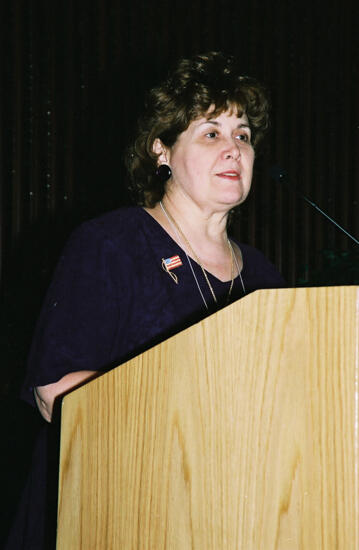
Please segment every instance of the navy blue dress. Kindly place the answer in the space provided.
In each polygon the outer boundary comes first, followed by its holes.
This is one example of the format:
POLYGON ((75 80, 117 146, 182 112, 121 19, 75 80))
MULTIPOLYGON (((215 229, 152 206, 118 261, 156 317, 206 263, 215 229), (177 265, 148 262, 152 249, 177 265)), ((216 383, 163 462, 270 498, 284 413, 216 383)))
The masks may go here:
MULTIPOLYGON (((212 313, 206 309, 183 250, 146 211, 138 206, 115 211, 83 224, 73 233, 61 257, 43 307, 35 333, 28 365, 28 371, 23 390, 23 398, 34 405, 33 388, 55 382, 68 373, 83 370, 106 371, 212 313), (178 280, 178 285, 162 267, 162 260, 179 255, 182 265, 173 270, 178 280)), ((32 550, 52 547, 52 542, 43 543, 45 518, 49 511, 45 498, 48 488, 46 482, 47 459, 45 453, 48 442, 44 434, 39 441, 34 457, 34 466, 21 507, 16 528, 17 534, 10 539, 8 548, 32 550)), ((246 293, 263 288, 276 288, 284 286, 284 281, 274 266, 257 250, 247 245, 239 244, 243 259, 242 277, 246 293)), ((225 306, 230 283, 221 281, 209 273, 207 274, 218 300, 217 308, 225 306)), ((192 265, 208 305, 212 308, 214 303, 200 266, 192 260, 192 265)), ((235 278, 230 301, 240 298, 244 295, 240 278, 235 278)), ((55 428, 45 425, 44 432, 55 428)))

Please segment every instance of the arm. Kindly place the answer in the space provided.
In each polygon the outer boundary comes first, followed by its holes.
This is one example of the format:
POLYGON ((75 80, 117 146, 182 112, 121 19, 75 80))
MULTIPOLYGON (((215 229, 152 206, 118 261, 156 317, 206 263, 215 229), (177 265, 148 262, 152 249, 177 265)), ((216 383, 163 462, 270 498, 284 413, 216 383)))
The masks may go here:
POLYGON ((59 396, 89 380, 97 375, 96 371, 84 370, 86 371, 79 371, 70 373, 64 376, 57 382, 42 386, 35 387, 34 392, 35 400, 41 414, 46 421, 51 422, 54 401, 59 396))
POLYGON ((46 297, 35 332, 27 367, 27 374, 22 394, 24 399, 32 405, 36 404, 45 419, 51 422, 53 404, 57 397, 83 383, 98 371, 108 370, 108 366, 118 364, 120 355, 118 336, 126 319, 126 314, 120 315, 120 309, 127 312, 129 296, 121 290, 127 285, 123 281, 119 265, 123 258, 112 240, 103 230, 101 224, 87 222, 73 233, 62 254, 46 297))

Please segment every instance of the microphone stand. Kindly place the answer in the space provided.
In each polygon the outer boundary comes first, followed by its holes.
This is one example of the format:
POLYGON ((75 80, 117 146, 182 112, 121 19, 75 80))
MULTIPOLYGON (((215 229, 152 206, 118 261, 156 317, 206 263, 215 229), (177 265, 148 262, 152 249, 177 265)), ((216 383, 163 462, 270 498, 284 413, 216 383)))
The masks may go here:
POLYGON ((330 216, 324 211, 315 203, 311 200, 295 187, 290 184, 288 180, 286 172, 278 167, 274 166, 271 170, 271 175, 274 180, 278 183, 284 183, 288 188, 294 192, 299 196, 306 202, 313 207, 332 223, 348 236, 348 237, 358 245, 359 245, 359 241, 330 216))

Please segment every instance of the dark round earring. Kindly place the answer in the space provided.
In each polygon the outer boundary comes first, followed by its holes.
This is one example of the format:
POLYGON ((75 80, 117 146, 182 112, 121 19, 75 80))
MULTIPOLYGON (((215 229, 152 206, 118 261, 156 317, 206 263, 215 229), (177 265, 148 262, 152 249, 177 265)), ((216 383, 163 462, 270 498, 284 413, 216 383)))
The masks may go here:
POLYGON ((155 174, 160 181, 164 183, 172 176, 171 168, 166 164, 161 164, 156 170, 155 174))

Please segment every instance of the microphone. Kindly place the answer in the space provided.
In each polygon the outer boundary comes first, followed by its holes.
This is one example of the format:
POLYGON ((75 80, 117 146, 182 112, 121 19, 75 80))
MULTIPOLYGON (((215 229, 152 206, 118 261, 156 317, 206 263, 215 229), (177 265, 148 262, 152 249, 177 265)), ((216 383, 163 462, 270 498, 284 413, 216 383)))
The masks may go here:
POLYGON ((288 176, 286 171, 278 166, 274 165, 270 171, 272 179, 278 183, 284 183, 288 188, 294 192, 299 196, 306 202, 313 207, 338 228, 343 232, 352 240, 359 245, 359 241, 352 235, 346 230, 337 222, 325 212, 315 203, 311 200, 295 187, 290 184, 288 176))

